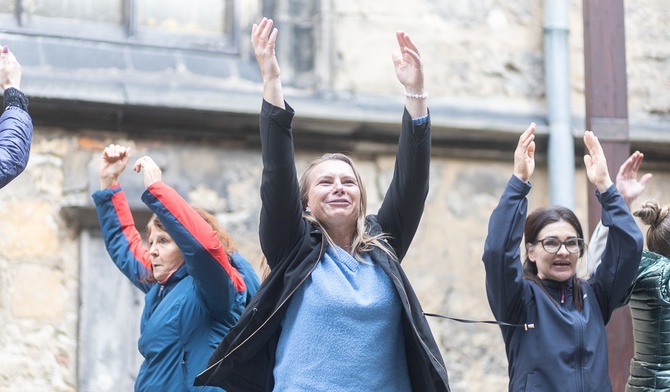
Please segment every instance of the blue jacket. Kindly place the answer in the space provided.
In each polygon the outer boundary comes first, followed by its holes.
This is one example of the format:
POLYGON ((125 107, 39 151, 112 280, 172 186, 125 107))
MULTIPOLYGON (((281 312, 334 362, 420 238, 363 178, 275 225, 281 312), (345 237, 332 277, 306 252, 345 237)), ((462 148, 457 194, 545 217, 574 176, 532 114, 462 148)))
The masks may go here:
POLYGON ((521 327, 501 326, 509 367, 509 391, 586 391, 601 392, 612 391, 608 374, 608 362, 605 326, 614 310, 623 298, 638 269, 643 243, 642 235, 620 194, 613 185, 603 193, 595 192, 602 206, 602 223, 610 229, 601 265, 591 279, 580 281, 585 308, 580 312, 573 307, 572 279, 566 282, 543 280, 546 292, 534 282, 524 278, 520 252, 527 211, 527 195, 531 186, 513 175, 490 219, 483 260, 486 270, 486 287, 490 306, 495 317, 499 321, 516 324, 534 324, 536 328, 527 330, 521 327))
POLYGON ((0 117, 0 188, 5 186, 22 172, 27 166, 33 133, 33 127, 32 120, 27 111, 27 98, 18 90, 11 88, 5 91, 5 103, 6 107, 3 113, 0 117))
POLYGON ((142 314, 138 347, 144 359, 135 383, 135 391, 207 391, 215 388, 196 388, 192 386, 195 376, 204 369, 211 354, 228 331, 237 321, 248 301, 258 288, 260 282, 249 263, 236 252, 229 258, 211 227, 171 188, 162 182, 156 182, 143 193, 142 199, 157 216, 184 255, 185 263, 162 284, 147 282, 152 273, 149 251, 142 243, 140 235, 135 226, 124 194, 120 186, 99 191, 93 194, 106 247, 113 261, 135 286, 145 293, 145 306, 142 314))

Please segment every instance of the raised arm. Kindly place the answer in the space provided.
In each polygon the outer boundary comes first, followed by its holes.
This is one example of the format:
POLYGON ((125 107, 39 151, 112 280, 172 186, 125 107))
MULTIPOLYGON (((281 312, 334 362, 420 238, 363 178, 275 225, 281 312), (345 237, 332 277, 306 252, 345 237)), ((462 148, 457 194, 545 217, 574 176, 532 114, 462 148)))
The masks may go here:
MULTIPOLYGON (((641 195, 646 188, 647 184, 652 177, 652 173, 647 173, 638 179, 638 172, 644 156, 641 152, 636 151, 623 162, 618 171, 616 178, 616 186, 627 205, 629 209, 634 201, 641 195)), ((593 274, 600 264, 601 257, 604 251, 609 231, 600 221, 590 238, 588 249, 587 264, 587 270, 589 274, 593 274)))
POLYGON ((500 199, 499 203, 492 213, 489 222, 484 252, 482 258, 486 271, 486 286, 489 303, 493 313, 498 320, 508 322, 517 322, 523 311, 523 271, 520 253, 520 245, 522 241, 527 211, 527 195, 531 188, 529 180, 534 171, 535 163, 534 159, 535 147, 535 125, 533 122, 520 136, 514 155, 514 171, 500 199))
POLYGON ((112 144, 105 148, 101 156, 99 173, 101 189, 92 195, 96 208, 106 248, 112 260, 122 273, 137 287, 145 293, 152 287, 148 280, 152 273, 149 252, 142 242, 141 237, 136 227, 125 195, 119 183, 119 177, 126 167, 130 156, 130 148, 118 145, 112 144))
POLYGON ((259 236, 261 247, 270 268, 274 269, 278 261, 285 258, 284 251, 301 236, 305 223, 303 219, 295 161, 292 128, 293 110, 284 100, 280 76, 280 71, 275 54, 275 46, 279 30, 273 27, 273 20, 263 18, 260 23, 252 27, 251 39, 256 57, 263 79, 263 102, 259 119, 263 166, 263 171, 260 192, 262 203, 260 218, 259 236))
POLYGON ((273 20, 264 17, 259 24, 253 24, 252 29, 251 39, 256 59, 260 69, 263 81, 263 98, 269 103, 280 108, 285 109, 283 92, 280 76, 280 70, 275 52, 275 46, 278 34, 278 29, 273 27, 273 20))
POLYGON ((389 242, 393 247, 399 259, 403 259, 413 239, 421 219, 429 186, 429 181, 431 146, 431 124, 428 115, 424 86, 422 62, 417 48, 406 33, 399 31, 396 36, 401 51, 392 55, 397 78, 404 87, 407 95, 405 109, 402 119, 402 126, 397 149, 393 177, 377 215, 378 220, 384 232, 390 235, 389 242))
POLYGON ((138 158, 133 168, 135 172, 143 172, 145 185, 147 189, 142 196, 142 199, 158 218, 184 255, 187 271, 195 281, 198 292, 203 299, 214 319, 230 326, 237 320, 246 301, 246 286, 241 274, 233 267, 218 237, 218 233, 172 188, 163 182, 161 170, 149 156, 138 158))
POLYGON ((3 93, 4 103, 4 111, 0 119, 0 189, 6 185, 24 171, 29 159, 33 130, 32 120, 28 114, 28 99, 20 90, 21 77, 22 73, 20 65, 13 54, 5 46, 0 49, 0 87, 3 93))
POLYGON ((597 137, 587 130, 584 135, 584 142, 588 152, 584 158, 588 178, 594 184, 597 189, 596 195, 602 206, 602 224, 609 228, 608 235, 601 266, 597 269, 592 282, 604 319, 608 321, 611 313, 620 303, 637 272, 643 245, 643 237, 623 198, 610 179, 605 156, 597 137))

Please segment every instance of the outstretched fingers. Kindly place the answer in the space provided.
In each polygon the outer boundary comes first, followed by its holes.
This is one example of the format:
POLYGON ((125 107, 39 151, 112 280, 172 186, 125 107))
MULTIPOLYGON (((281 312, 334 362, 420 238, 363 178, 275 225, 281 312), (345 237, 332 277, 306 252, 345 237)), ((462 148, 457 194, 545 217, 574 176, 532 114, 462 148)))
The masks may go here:
POLYGON ((588 152, 589 153, 584 155, 584 161, 588 178, 596 186, 600 192, 603 192, 612 185, 612 182, 608 171, 606 158, 601 145, 597 137, 590 131, 585 131, 583 139, 588 152))
POLYGON ((526 183, 529 180, 534 171, 535 163, 534 159, 535 147, 535 136, 536 124, 532 122, 527 129, 520 135, 518 143, 514 153, 514 175, 526 183))
POLYGON ((401 54, 407 54, 417 61, 420 61, 420 53, 417 47, 413 42, 409 36, 403 31, 397 31, 396 35, 400 49, 401 54))

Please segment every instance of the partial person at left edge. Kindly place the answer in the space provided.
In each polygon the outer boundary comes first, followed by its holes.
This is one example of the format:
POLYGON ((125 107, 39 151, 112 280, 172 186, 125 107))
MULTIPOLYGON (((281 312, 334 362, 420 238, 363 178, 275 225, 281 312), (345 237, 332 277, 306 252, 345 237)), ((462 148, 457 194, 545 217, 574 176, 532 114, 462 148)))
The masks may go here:
POLYGON ((4 97, 3 112, 0 118, 0 188, 2 188, 23 172, 27 165, 29 156, 33 132, 32 120, 28 113, 28 99, 20 90, 22 72, 21 67, 14 55, 6 45, 0 49, 0 88, 3 92, 4 97))

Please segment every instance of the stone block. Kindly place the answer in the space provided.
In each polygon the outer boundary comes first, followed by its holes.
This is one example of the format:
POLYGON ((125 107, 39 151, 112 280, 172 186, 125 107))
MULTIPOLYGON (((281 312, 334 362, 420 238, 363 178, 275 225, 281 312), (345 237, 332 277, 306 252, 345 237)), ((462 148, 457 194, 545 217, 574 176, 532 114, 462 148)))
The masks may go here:
POLYGON ((212 54, 208 55, 192 54, 184 54, 182 61, 186 68, 192 73, 197 75, 221 78, 228 78, 232 76, 235 63, 232 59, 225 58, 223 54, 212 54))
POLYGON ((109 44, 95 43, 78 43, 63 40, 58 42, 43 45, 43 51, 45 63, 50 66, 73 71, 79 69, 127 69, 127 64, 123 46, 109 44))
POLYGON ((63 275, 61 271, 51 269, 36 265, 28 265, 17 266, 14 273, 10 298, 10 307, 12 316, 20 319, 58 319, 64 317, 64 308, 63 275))
POLYGON ((22 259, 48 259, 56 257, 60 251, 58 228, 54 220, 51 203, 44 201, 17 200, 19 201, 10 201, 0 205, 0 248, 7 259, 11 261, 22 259))
POLYGON ((151 52, 140 50, 130 50, 130 60, 132 68, 138 71, 147 72, 151 72, 168 73, 176 71, 177 63, 174 51, 151 52))

